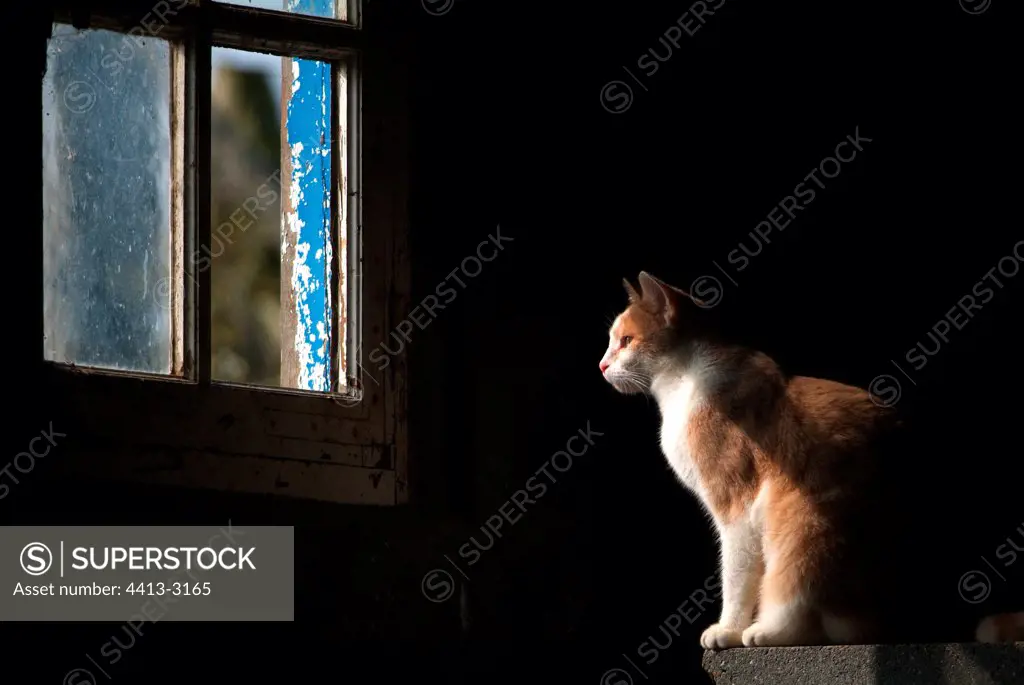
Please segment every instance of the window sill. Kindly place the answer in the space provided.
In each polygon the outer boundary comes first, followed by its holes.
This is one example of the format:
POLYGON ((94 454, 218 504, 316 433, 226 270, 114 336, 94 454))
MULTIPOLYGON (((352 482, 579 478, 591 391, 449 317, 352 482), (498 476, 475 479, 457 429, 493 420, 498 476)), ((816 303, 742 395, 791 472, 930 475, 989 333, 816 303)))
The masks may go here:
POLYGON ((204 385, 168 378, 103 373, 50 365, 46 377, 51 390, 63 399, 70 416, 69 436, 76 444, 75 456, 56 467, 62 472, 120 480, 280 495, 340 503, 386 505, 402 504, 407 500, 404 437, 397 429, 398 422, 386 420, 398 410, 384 399, 395 395, 367 388, 361 401, 347 407, 340 396, 321 393, 277 391, 229 384, 204 385))

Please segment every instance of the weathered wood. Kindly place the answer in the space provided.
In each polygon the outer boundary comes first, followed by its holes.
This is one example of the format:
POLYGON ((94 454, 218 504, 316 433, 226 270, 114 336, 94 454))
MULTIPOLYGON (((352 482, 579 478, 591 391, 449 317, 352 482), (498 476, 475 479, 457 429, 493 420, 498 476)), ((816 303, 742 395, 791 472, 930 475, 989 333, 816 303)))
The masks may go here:
POLYGON ((187 95, 186 73, 187 47, 180 43, 171 43, 171 94, 170 131, 171 145, 171 248, 170 299, 171 331, 171 374, 183 377, 192 371, 186 363, 188 352, 186 341, 188 337, 185 327, 185 313, 189 306, 186 301, 186 241, 186 230, 185 186, 189 173, 185 166, 186 153, 187 129, 189 102, 187 95))
POLYGON ((150 35, 170 40, 181 40, 207 27, 214 45, 281 55, 326 60, 339 59, 365 47, 367 35, 363 28, 338 20, 300 14, 291 14, 242 6, 212 2, 176 8, 176 2, 168 9, 156 11, 154 0, 59 0, 55 9, 56 21, 75 25, 79 28, 103 28, 141 36, 150 35))
POLYGON ((195 341, 196 379, 204 385, 212 380, 212 268, 197 269, 195 262, 199 254, 212 254, 212 185, 211 154, 212 144, 211 123, 212 101, 212 45, 208 29, 200 28, 188 39, 193 48, 194 78, 191 89, 193 125, 189 135, 194 148, 194 172, 190 180, 192 190, 194 215, 190 216, 195 252, 186 254, 186 260, 191 270, 184 286, 192 290, 193 322, 195 341))
POLYGON ((350 241, 353 235, 350 206, 346 192, 350 177, 348 160, 359 156, 349 154, 348 146, 358 142, 352 138, 348 119, 349 81, 347 77, 348 66, 342 63, 334 63, 331 73, 331 129, 336 140, 330 151, 331 166, 334 172, 330 189, 330 205, 336 209, 331 214, 330 234, 333 238, 328 262, 330 266, 329 292, 337 294, 331 322, 334 333, 331 337, 329 350, 331 375, 330 380, 331 388, 342 391, 349 385, 346 372, 351 331, 347 324, 347 316, 355 293, 349 289, 348 261, 350 241))
POLYGON ((282 176, 288 176, 287 191, 282 198, 281 225, 282 262, 281 293, 281 386, 326 392, 338 390, 333 339, 340 335, 335 324, 335 304, 331 299, 343 300, 344 294, 331 287, 338 277, 333 272, 338 220, 334 177, 338 175, 334 154, 336 130, 332 125, 336 105, 333 89, 332 65, 324 62, 286 58, 282 60, 282 123, 281 160, 282 176))
MULTIPOLYGON (((388 505, 407 502, 406 353, 397 354, 385 371, 372 370, 380 383, 368 381, 358 361, 387 338, 409 309, 409 258, 407 246, 407 120, 404 72, 396 68, 396 56, 403 48, 397 35, 375 47, 365 60, 352 58, 353 43, 334 38, 361 33, 339 22, 221 5, 179 18, 160 37, 187 37, 183 70, 184 93, 174 99, 183 109, 181 226, 174 245, 184 251, 174 277, 181 278, 183 379, 50 364, 41 380, 42 387, 64 399, 82 451, 73 458, 53 464, 56 471, 83 472, 120 479, 302 497, 334 502, 388 505), (193 255, 210 241, 210 49, 230 33, 238 39, 251 28, 245 40, 271 41, 279 54, 294 49, 297 57, 337 60, 347 56, 355 67, 347 74, 357 96, 363 84, 372 84, 368 93, 346 100, 346 127, 333 129, 351 146, 348 154, 334 159, 335 174, 333 207, 345 207, 334 235, 346 241, 333 257, 346 270, 333 292, 347 295, 344 315, 335 306, 337 333, 349 330, 348 350, 338 349, 339 365, 331 373, 352 382, 346 395, 217 383, 210 378, 210 269, 196 273, 193 255), (365 132, 360 121, 374 122, 365 132), (370 157, 360 162, 359 149, 370 157)), ((89 23, 128 30, 138 24, 138 15, 129 23, 125 15, 84 14, 89 23)), ((383 30, 387 20, 382 15, 375 24, 383 30)), ((97 3, 108 8, 126 3, 97 3)))
MULTIPOLYGON (((296 294, 292 286, 297 237, 290 236, 286 230, 282 230, 281 251, 280 304, 281 347, 280 352, 280 380, 282 387, 299 387, 290 379, 297 379, 299 375, 299 361, 292 344, 296 335, 296 317, 292 314, 296 309, 296 294)), ((291 201, 294 191, 292 187, 294 182, 291 170, 291 153, 288 143, 288 120, 286 114, 286 104, 291 96, 291 59, 282 58, 281 79, 281 97, 282 109, 280 123, 280 163, 282 187, 281 200, 281 224, 284 229, 287 214, 291 211, 291 201)))
POLYGON ((163 449, 156 447, 141 450, 136 446, 126 447, 108 443, 97 442, 76 447, 76 457, 62 469, 63 473, 120 481, 255 493, 324 501, 387 506, 395 504, 395 471, 290 460, 277 460, 207 451, 163 449))

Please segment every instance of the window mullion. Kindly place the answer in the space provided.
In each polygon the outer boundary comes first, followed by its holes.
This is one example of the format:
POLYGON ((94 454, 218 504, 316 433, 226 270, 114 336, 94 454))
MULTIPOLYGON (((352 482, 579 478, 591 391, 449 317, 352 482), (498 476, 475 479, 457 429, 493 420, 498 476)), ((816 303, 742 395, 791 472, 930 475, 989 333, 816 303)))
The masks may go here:
POLYGON ((189 162, 190 101, 188 95, 189 44, 177 42, 171 44, 170 80, 171 84, 170 111, 171 162, 170 177, 171 217, 170 248, 171 274, 169 281, 173 285, 170 293, 171 369, 172 375, 188 378, 193 376, 194 343, 191 310, 192 294, 186 286, 186 274, 190 272, 184 256, 191 253, 191 240, 188 235, 188 170, 193 167, 189 162))
POLYGON ((355 378, 355 388, 362 388, 362 374, 357 372, 360 359, 362 332, 362 285, 363 281, 362 248, 362 129, 361 125, 362 97, 362 54, 358 53, 346 62, 346 122, 344 134, 346 145, 346 170, 343 202, 345 207, 345 224, 341 229, 344 233, 346 243, 344 271, 345 275, 345 307, 346 323, 344 330, 343 348, 346 359, 346 384, 351 384, 355 378))
POLYGON ((190 215, 193 230, 185 232, 193 238, 192 246, 186 244, 185 262, 186 267, 185 290, 191 293, 191 304, 186 297, 186 317, 192 313, 192 339, 194 343, 194 357, 195 378, 201 383, 209 383, 212 375, 212 299, 210 259, 203 260, 206 268, 198 268, 197 261, 201 254, 211 254, 211 229, 212 219, 211 196, 211 109, 212 47, 211 32, 208 26, 201 26, 189 43, 189 84, 187 88, 191 115, 188 137, 192 145, 188 177, 193 199, 190 215))
POLYGON ((329 96, 332 100, 330 128, 332 135, 330 192, 331 196, 330 240, 331 248, 329 295, 332 320, 330 343, 330 363, 329 390, 333 392, 343 391, 340 380, 343 376, 343 353, 346 337, 346 313, 347 299, 341 289, 347 284, 349 278, 344 261, 347 235, 345 231, 348 209, 344 195, 344 185, 347 175, 343 166, 348 155, 344 153, 347 142, 347 131, 343 130, 344 113, 340 105, 348 100, 342 96, 346 88, 347 78, 343 62, 331 62, 331 84, 329 96))

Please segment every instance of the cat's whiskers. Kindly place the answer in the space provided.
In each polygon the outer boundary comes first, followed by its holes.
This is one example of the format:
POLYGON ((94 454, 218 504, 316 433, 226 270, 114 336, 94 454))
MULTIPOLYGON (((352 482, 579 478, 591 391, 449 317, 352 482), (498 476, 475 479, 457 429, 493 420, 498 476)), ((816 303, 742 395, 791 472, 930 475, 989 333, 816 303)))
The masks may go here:
POLYGON ((644 391, 649 391, 650 389, 651 380, 646 375, 630 371, 624 371, 623 373, 624 379, 633 386, 644 391))

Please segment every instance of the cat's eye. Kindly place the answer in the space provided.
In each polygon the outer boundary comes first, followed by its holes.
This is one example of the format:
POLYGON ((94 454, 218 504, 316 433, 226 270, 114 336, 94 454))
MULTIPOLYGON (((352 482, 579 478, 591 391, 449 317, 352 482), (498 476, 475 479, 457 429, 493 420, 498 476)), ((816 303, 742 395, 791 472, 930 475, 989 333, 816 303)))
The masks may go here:
POLYGON ((620 340, 620 347, 626 347, 632 341, 633 337, 631 336, 623 336, 620 340))

